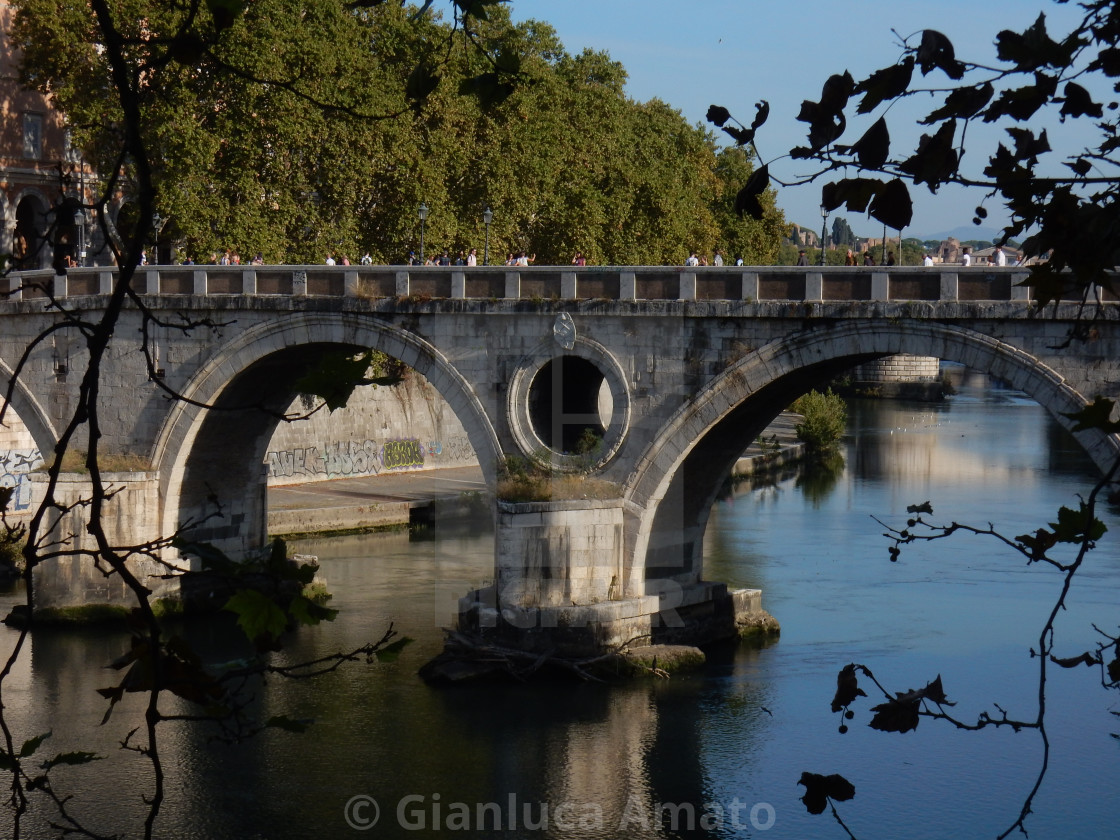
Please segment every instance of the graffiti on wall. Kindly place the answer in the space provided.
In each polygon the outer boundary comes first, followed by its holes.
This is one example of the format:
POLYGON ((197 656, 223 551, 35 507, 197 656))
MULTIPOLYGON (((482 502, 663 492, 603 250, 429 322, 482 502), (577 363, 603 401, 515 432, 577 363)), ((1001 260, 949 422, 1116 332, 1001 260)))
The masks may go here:
POLYGON ((14 491, 10 506, 15 511, 29 509, 31 502, 31 484, 28 474, 45 463, 38 448, 22 450, 0 450, 0 487, 12 487, 14 491))
POLYGON ((431 460, 449 463, 474 460, 474 452, 465 436, 456 436, 447 441, 422 441, 418 439, 399 439, 387 441, 382 446, 371 440, 328 443, 321 448, 313 447, 290 450, 269 451, 267 455, 270 478, 288 477, 321 479, 354 476, 376 475, 381 472, 423 468, 432 465, 431 460))
POLYGON ((384 445, 382 455, 382 465, 387 470, 393 470, 405 468, 416 468, 423 467, 426 448, 417 440, 405 440, 389 441, 384 445))

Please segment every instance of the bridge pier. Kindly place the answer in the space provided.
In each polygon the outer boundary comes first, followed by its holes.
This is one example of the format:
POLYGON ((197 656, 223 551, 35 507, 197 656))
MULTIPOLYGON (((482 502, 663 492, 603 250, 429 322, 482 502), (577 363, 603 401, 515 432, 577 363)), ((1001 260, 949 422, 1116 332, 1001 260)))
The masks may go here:
POLYGON ((696 645, 735 636, 736 620, 761 609, 758 590, 730 593, 724 584, 705 582, 681 583, 672 579, 657 579, 626 586, 630 566, 625 557, 624 508, 622 500, 571 500, 512 504, 499 501, 496 528, 496 576, 493 585, 471 592, 459 601, 459 629, 517 649, 571 656, 589 656, 614 648, 655 643, 696 645), (626 594, 636 587, 642 594, 626 594))

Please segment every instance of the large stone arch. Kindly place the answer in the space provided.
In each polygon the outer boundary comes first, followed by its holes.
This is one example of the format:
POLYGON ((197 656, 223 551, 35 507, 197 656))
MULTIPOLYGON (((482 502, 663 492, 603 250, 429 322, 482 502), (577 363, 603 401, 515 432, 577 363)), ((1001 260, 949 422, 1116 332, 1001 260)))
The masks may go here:
MULTIPOLYGON (((16 380, 11 396, 10 411, 14 411, 29 432, 41 454, 46 458, 54 449, 58 441, 58 434, 46 411, 35 395, 27 386, 23 377, 16 380)), ((8 391, 14 376, 13 371, 4 361, 0 360, 0 404, 8 391)))
POLYGON ((414 334, 362 315, 335 313, 299 313, 249 328, 226 343, 201 367, 182 390, 183 400, 176 402, 162 426, 153 451, 153 463, 160 473, 161 533, 171 534, 187 519, 199 515, 199 487, 190 470, 203 449, 213 458, 216 434, 228 436, 231 447, 243 442, 253 450, 240 455, 237 463, 225 463, 221 479, 236 488, 220 526, 210 523, 194 528, 194 539, 206 539, 232 552, 260 545, 265 519, 262 467, 265 448, 279 420, 263 412, 222 412, 205 409, 203 405, 231 406, 244 397, 257 398, 263 384, 275 383, 278 391, 263 404, 268 411, 282 413, 296 396, 279 365, 329 349, 351 347, 358 351, 372 348, 400 360, 424 376, 449 404, 464 428, 489 484, 495 484, 500 447, 495 431, 471 385, 437 349, 414 334), (241 434, 239 422, 255 422, 256 433, 241 434))
MULTIPOLYGON (((766 345, 738 360, 672 416, 648 447, 623 491, 628 511, 626 527, 627 556, 633 564, 625 580, 628 594, 642 594, 651 578, 671 578, 685 585, 700 580, 703 532, 716 495, 746 443, 755 438, 797 395, 827 382, 853 365, 894 354, 933 356, 987 372, 1031 396, 1069 430, 1073 424, 1063 415, 1083 408, 1090 400, 1067 384, 1062 376, 1027 352, 989 336, 962 327, 931 322, 896 324, 876 320, 873 330, 858 320, 802 331, 766 345)), ((1100 470, 1105 471, 1120 454, 1120 440, 1091 429, 1075 435, 1100 470)))
POLYGON ((50 267, 52 251, 47 234, 50 229, 51 221, 49 217, 52 205, 45 195, 36 188, 26 188, 20 192, 13 203, 12 217, 14 221, 12 233, 13 237, 12 250, 16 258, 16 266, 21 269, 29 270, 50 267))

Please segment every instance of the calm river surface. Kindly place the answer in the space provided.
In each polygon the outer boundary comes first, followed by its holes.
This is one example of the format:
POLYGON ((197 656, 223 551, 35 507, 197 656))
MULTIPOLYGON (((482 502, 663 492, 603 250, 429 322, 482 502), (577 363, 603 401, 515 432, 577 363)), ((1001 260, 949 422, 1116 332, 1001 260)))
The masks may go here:
MULTIPOLYGON (((831 815, 808 816, 797 783, 803 771, 846 775, 858 793, 839 810, 859 838, 989 838, 1010 825, 1037 772, 1041 749, 1035 733, 961 732, 927 721, 906 736, 869 729, 870 703, 862 700, 845 736, 829 708, 838 669, 852 660, 869 666, 887 687, 919 688, 939 674, 959 716, 969 721, 998 702, 1011 716, 1032 717, 1035 673, 1028 652, 1056 591, 1057 575, 1025 564, 990 540, 963 537, 908 551, 893 565, 874 515, 901 525, 906 505, 931 500, 938 518, 993 524, 1012 536, 1036 527, 1092 484, 1088 461, 1032 401, 974 378, 946 404, 864 403, 854 404, 845 467, 832 481, 778 480, 764 487, 741 485, 716 507, 707 533, 706 577, 764 590, 764 604, 783 624, 781 639, 762 650, 745 647, 715 655, 704 673, 626 685, 483 685, 431 690, 414 673, 438 648, 454 595, 490 577, 492 538, 438 533, 435 541, 411 542, 403 535, 338 538, 297 544, 298 550, 319 555, 341 617, 332 625, 300 631, 291 658, 350 648, 378 637, 389 619, 416 641, 395 664, 354 665, 312 683, 271 682, 257 691, 261 712, 317 719, 308 735, 271 732, 239 747, 208 743, 206 732, 187 725, 167 724, 163 749, 170 777, 158 837, 215 840, 426 836, 643 838, 674 837, 843 838, 831 815), (659 828, 654 803, 678 805, 679 830, 659 828), (375 815, 380 819, 368 832, 353 829, 375 815)), ((126 699, 103 728, 104 701, 93 692, 116 676, 100 666, 123 651, 121 639, 105 633, 39 632, 5 699, 24 737, 53 728, 49 754, 79 747, 109 756, 87 767, 56 771, 58 790, 75 794, 69 806, 99 830, 138 836, 148 782, 140 759, 115 747, 138 720, 135 698, 126 699)), ((1120 696, 1100 690, 1093 671, 1057 673, 1050 682, 1051 768, 1028 827, 1034 840, 1116 838, 1120 744, 1108 734, 1120 731, 1120 696)), ((1114 630, 1120 610, 1120 522, 1107 510, 1110 531, 1073 588, 1073 608, 1059 619, 1061 653, 1075 656, 1095 641, 1091 624, 1114 630)), ((187 632, 215 659, 230 657, 230 629, 191 625, 187 632)), ((11 645, 12 631, 0 628, 0 643, 11 645)), ((45 836, 40 822, 23 836, 45 836)))

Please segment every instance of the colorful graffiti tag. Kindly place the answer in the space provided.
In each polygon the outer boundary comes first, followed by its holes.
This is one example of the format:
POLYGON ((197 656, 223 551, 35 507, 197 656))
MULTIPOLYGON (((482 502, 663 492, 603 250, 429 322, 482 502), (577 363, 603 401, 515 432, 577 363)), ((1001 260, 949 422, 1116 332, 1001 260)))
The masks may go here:
POLYGON ((382 466, 387 470, 424 467, 424 463, 426 450, 419 440, 411 439, 388 441, 383 447, 382 456, 382 466))
POLYGON ((31 503, 31 484, 28 474, 45 463, 38 448, 23 450, 8 450, 0 451, 0 487, 9 487, 14 488, 13 498, 10 504, 12 510, 27 510, 31 503))
POLYGON ((399 439, 387 441, 382 445, 371 440, 327 443, 321 447, 308 447, 301 449, 269 451, 267 457, 270 478, 321 479, 375 475, 383 471, 422 469, 436 461, 449 465, 475 461, 474 452, 465 436, 456 436, 447 441, 422 441, 418 439, 399 439))

